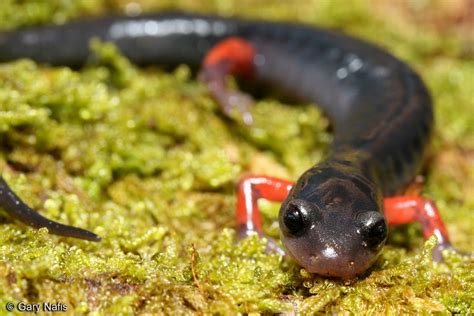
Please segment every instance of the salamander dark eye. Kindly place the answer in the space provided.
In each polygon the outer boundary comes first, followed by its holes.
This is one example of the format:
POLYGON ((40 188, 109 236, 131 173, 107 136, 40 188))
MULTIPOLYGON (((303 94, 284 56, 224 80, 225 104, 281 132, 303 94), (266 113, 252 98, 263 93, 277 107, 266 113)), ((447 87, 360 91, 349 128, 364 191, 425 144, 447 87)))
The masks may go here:
POLYGON ((360 215, 359 218, 361 226, 359 231, 363 238, 364 247, 365 246, 372 249, 376 249, 380 247, 385 241, 387 237, 387 227, 386 222, 384 218, 380 213, 371 211, 373 212, 366 212, 360 215))
POLYGON ((289 202, 284 211, 283 218, 282 216, 283 221, 284 229, 287 233, 294 236, 298 236, 304 233, 308 220, 308 210, 306 209, 303 201, 295 200, 289 202))

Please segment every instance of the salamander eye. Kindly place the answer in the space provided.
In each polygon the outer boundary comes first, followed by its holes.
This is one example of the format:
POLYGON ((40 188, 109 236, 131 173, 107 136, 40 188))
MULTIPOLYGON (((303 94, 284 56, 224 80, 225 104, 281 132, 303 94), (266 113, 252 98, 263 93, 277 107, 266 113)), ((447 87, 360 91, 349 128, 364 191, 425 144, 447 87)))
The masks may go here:
POLYGON ((382 214, 374 211, 369 212, 365 212, 359 216, 359 220, 361 225, 359 231, 363 238, 364 246, 373 249, 377 249, 383 244, 387 237, 387 227, 386 222, 382 214))
POLYGON ((297 200, 293 200, 288 203, 285 210, 283 215, 283 219, 284 229, 287 234, 294 236, 298 236, 304 233, 308 220, 308 210, 306 209, 304 201, 297 200))

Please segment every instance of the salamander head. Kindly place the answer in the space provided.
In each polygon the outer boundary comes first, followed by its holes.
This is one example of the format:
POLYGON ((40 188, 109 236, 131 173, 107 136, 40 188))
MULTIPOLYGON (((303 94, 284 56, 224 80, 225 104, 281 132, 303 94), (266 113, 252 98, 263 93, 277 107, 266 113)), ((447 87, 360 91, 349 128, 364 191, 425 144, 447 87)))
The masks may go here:
POLYGON ((282 242, 292 257, 309 272, 332 277, 351 278, 365 271, 376 260, 387 237, 387 225, 383 215, 380 211, 375 194, 371 193, 363 183, 353 178, 345 177, 327 177, 320 174, 312 175, 310 186, 307 181, 300 179, 281 208, 279 218, 282 242), (303 185, 298 183, 303 180, 303 185))

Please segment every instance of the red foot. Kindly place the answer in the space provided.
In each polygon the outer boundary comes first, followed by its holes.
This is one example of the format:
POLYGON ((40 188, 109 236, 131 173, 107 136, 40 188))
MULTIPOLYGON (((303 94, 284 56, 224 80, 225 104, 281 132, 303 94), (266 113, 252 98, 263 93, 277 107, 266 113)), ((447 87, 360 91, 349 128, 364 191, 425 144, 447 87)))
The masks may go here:
POLYGON ((434 235, 438 238, 438 244, 433 252, 433 258, 437 261, 442 261, 442 256, 441 252, 445 249, 453 249, 449 240, 448 233, 435 204, 432 200, 417 196, 402 196, 383 199, 384 200, 385 215, 390 225, 394 225, 410 223, 416 221, 421 222, 424 239, 427 239, 434 235))
MULTIPOLYGON (((263 198, 271 201, 280 202, 286 198, 294 183, 292 182, 276 178, 264 176, 249 176, 241 180, 238 185, 237 214, 236 212, 239 239, 243 239, 253 232, 257 232, 259 236, 263 236, 260 212, 258 206, 258 199, 263 198)), ((279 247, 273 239, 268 238, 267 251, 274 252, 284 255, 284 250, 279 247)))
POLYGON ((245 94, 235 91, 230 90, 226 84, 226 77, 229 75, 235 75, 243 77, 251 77, 254 71, 254 63, 255 51, 252 45, 243 39, 236 37, 231 37, 219 43, 210 50, 204 60, 200 76, 200 79, 206 83, 212 95, 222 108, 225 114, 230 115, 233 109, 238 111, 246 124, 250 125, 253 121, 249 108, 253 101, 251 97, 245 94))
MULTIPOLYGON (((252 232, 256 232, 261 236, 263 236, 260 214, 257 201, 260 197, 272 201, 281 202, 286 198, 293 185, 293 182, 283 180, 275 178, 263 176, 250 176, 240 180, 238 187, 237 214, 237 219, 239 239, 245 238, 247 236, 252 232)), ((278 252, 284 255, 284 251, 277 246, 273 240, 269 239, 267 250, 278 252)))

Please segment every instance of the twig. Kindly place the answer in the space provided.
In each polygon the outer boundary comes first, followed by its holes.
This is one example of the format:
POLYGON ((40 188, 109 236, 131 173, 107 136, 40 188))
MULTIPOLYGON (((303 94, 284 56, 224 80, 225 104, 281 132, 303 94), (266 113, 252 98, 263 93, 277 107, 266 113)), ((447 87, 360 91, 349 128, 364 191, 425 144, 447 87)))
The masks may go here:
POLYGON ((201 293, 203 292, 203 290, 201 284, 200 284, 195 270, 196 256, 196 251, 194 242, 193 241, 192 246, 191 263, 191 267, 193 279, 194 283, 201 293))

